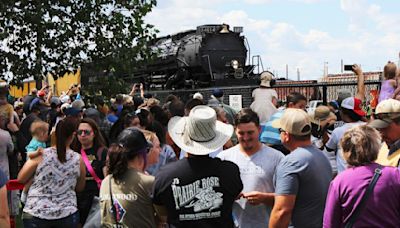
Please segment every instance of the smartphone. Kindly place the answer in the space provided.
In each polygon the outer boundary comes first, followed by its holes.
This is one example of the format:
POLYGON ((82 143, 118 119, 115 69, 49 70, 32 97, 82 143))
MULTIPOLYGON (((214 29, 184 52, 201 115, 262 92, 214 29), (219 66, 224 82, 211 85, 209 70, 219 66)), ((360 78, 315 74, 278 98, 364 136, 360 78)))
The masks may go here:
POLYGON ((353 71, 353 65, 344 65, 344 70, 347 71, 353 71))

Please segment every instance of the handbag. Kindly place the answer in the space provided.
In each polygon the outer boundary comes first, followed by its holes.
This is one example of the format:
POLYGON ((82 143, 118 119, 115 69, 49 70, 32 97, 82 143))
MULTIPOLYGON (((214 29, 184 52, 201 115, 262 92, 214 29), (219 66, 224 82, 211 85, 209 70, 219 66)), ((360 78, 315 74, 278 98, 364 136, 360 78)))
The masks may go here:
POLYGON ((100 201, 99 197, 95 196, 93 199, 91 207, 84 225, 83 228, 100 228, 101 226, 101 218, 100 205, 100 201))
POLYGON ((344 228, 352 228, 354 224, 359 216, 362 210, 365 206, 365 204, 370 195, 373 190, 375 186, 377 181, 381 175, 382 173, 382 169, 379 167, 375 169, 374 175, 367 189, 362 197, 362 198, 358 206, 359 207, 356 207, 353 213, 345 224, 344 228))

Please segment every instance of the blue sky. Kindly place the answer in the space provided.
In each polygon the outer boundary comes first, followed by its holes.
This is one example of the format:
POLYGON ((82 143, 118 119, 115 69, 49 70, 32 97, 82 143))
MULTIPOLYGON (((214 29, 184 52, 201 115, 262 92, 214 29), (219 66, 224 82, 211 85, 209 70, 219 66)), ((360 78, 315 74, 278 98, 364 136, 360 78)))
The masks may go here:
POLYGON ((301 79, 317 79, 322 77, 324 73, 324 62, 328 69, 328 73, 340 73, 341 58, 345 64, 359 63, 365 71, 372 71, 381 70, 388 60, 398 63, 400 47, 400 1, 388 0, 377 1, 367 0, 158 0, 158 4, 146 18, 146 22, 154 24, 161 31, 160 35, 175 33, 188 29, 194 29, 197 25, 226 23, 232 26, 243 26, 245 35, 250 43, 252 55, 258 54, 262 56, 263 64, 280 77, 286 76, 286 63, 289 67, 289 78, 297 79, 297 67, 300 71, 301 79))

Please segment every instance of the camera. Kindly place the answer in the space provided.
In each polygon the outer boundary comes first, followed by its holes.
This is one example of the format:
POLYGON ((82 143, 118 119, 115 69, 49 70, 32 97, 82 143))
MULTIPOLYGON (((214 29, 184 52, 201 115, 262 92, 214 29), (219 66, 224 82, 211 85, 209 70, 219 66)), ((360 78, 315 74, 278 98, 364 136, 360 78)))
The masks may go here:
POLYGON ((347 71, 353 71, 353 66, 355 65, 344 65, 344 70, 347 71))

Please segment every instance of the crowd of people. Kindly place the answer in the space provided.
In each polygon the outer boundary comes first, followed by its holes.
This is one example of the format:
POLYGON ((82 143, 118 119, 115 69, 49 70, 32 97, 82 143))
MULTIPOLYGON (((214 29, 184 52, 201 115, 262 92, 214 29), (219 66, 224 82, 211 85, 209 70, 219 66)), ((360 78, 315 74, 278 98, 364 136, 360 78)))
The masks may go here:
POLYGON ((338 99, 317 107, 313 113, 306 113, 308 98, 297 92, 288 93, 285 105, 280 108, 271 73, 262 72, 260 87, 253 91, 254 103, 238 111, 224 103, 224 91, 214 87, 211 97, 205 98, 200 92, 184 103, 179 97, 170 94, 164 102, 145 94, 143 85, 133 87, 130 94, 118 94, 109 105, 100 98, 91 103, 85 102, 78 85, 72 85, 69 91, 58 97, 53 97, 48 86, 11 105, 7 101, 7 89, 0 89, 0 228, 13 226, 13 218, 21 214, 24 227, 249 227, 400 227, 400 103, 398 99, 397 72, 396 64, 388 63, 384 69, 379 101, 372 116, 367 118, 362 106, 366 99, 363 73, 359 65, 352 66, 358 80, 357 94, 340 95, 338 99))

